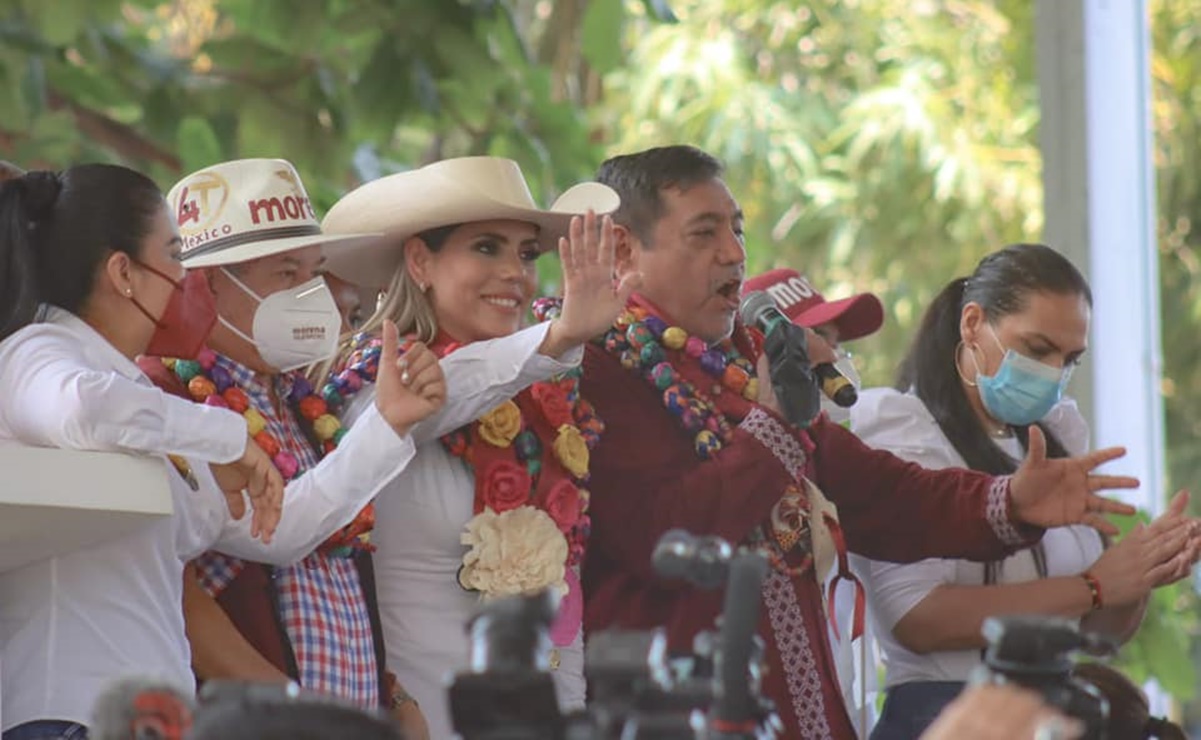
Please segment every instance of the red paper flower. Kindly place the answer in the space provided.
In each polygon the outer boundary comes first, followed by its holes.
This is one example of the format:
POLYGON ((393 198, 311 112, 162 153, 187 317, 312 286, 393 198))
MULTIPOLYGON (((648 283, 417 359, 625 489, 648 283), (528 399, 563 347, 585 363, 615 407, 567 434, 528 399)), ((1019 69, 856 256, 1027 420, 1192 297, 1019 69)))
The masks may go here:
POLYGON ((562 386, 550 383, 540 383, 533 386, 532 395, 539 405, 544 416, 553 429, 557 429, 564 425, 574 425, 572 406, 567 399, 567 392, 562 386))
POLYGON ((328 409, 326 402, 318 396, 311 395, 302 399, 299 403, 299 410, 302 416, 312 422, 326 413, 328 409))
POLYGON ((569 480, 561 479, 551 487, 546 494, 542 507, 556 523, 562 532, 567 533, 576 525, 582 512, 581 499, 578 488, 569 480))
POLYGON ((530 496, 532 481, 530 476, 524 467, 508 460, 499 460, 486 467, 479 479, 482 490, 483 505, 499 514, 526 504, 530 496))

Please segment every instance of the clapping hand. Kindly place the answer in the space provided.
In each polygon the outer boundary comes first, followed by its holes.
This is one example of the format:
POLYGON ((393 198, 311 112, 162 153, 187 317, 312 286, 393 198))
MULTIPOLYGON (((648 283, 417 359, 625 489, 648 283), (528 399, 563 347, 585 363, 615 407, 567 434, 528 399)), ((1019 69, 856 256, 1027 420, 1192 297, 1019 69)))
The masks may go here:
POLYGON ((1107 605, 1122 606, 1132 604, 1147 596, 1152 589, 1171 584, 1188 576, 1201 551, 1201 523, 1185 514, 1189 498, 1187 492, 1181 491, 1175 495, 1167 511, 1148 525, 1139 524, 1115 545, 1104 552, 1089 571, 1098 580, 1107 605))

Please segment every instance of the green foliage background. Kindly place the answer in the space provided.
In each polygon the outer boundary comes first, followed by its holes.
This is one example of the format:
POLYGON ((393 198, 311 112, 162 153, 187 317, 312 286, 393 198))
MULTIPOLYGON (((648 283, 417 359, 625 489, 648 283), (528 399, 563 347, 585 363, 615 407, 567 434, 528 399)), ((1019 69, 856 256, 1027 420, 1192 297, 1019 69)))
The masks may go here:
MULTIPOLYGON (((967 272, 983 254, 1012 241, 1039 240, 1043 219, 1031 0, 260 0, 0 0, 0 156, 28 167, 60 167, 78 161, 119 161, 146 170, 167 189, 182 174, 226 158, 281 155, 297 164, 316 203, 325 208, 356 182, 443 157, 486 153, 516 158, 542 200, 592 173, 605 155, 665 143, 692 142, 724 158, 728 182, 747 210, 751 270, 794 265, 832 296, 872 289, 889 310, 886 329, 855 346, 868 383, 886 384, 925 305, 947 280, 967 272)), ((1169 478, 1176 487, 1201 481, 1201 369, 1201 262, 1193 220, 1201 215, 1201 0, 1151 0, 1162 289, 1169 478)), ((1154 675, 1180 699, 1197 695, 1197 602, 1188 585, 1157 592, 1145 627, 1123 658, 1137 676, 1154 675)))

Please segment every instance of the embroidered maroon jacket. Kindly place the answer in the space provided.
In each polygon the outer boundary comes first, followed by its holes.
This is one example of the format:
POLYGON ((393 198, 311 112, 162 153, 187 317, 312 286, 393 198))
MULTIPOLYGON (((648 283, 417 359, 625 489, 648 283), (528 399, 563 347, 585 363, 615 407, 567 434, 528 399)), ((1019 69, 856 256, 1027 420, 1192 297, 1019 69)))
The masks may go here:
MULTIPOLYGON (((1039 529, 1013 526, 1008 520, 1008 480, 965 470, 929 471, 866 446, 845 429, 822 418, 806 432, 797 431, 761 407, 724 391, 714 399, 735 427, 732 441, 711 461, 700 461, 691 440, 646 381, 595 345, 587 347, 581 393, 593 403, 608 429, 591 456, 591 513, 593 529, 584 571, 586 629, 667 627, 672 650, 687 652, 697 632, 711 628, 721 609, 721 595, 655 577, 650 558, 658 537, 673 528, 720 536, 736 544, 767 520, 782 491, 802 475, 810 479, 836 504, 849 549, 875 559, 908 562, 935 556, 996 560, 1042 536, 1039 529), (809 456, 799 439, 806 433, 815 447, 809 456)), ((767 644, 768 671, 763 684, 787 727, 787 737, 802 740, 855 738, 841 695, 825 627, 821 591, 811 568, 796 578, 773 572, 764 587, 760 632, 767 644)), ((710 388, 699 368, 676 368, 700 388, 710 388)))

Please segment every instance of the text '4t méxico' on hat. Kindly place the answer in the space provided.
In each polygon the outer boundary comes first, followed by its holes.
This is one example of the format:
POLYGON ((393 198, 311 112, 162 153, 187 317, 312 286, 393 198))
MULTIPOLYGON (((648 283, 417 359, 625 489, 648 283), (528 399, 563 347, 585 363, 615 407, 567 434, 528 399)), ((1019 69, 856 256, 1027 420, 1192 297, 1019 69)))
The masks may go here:
POLYGON ((241 159, 217 164, 186 176, 171 189, 167 196, 169 205, 175 215, 183 243, 182 263, 189 268, 235 264, 312 245, 321 245, 326 252, 377 241, 382 235, 361 232, 330 235, 323 232, 303 184, 294 167, 288 161, 277 159, 241 159))

